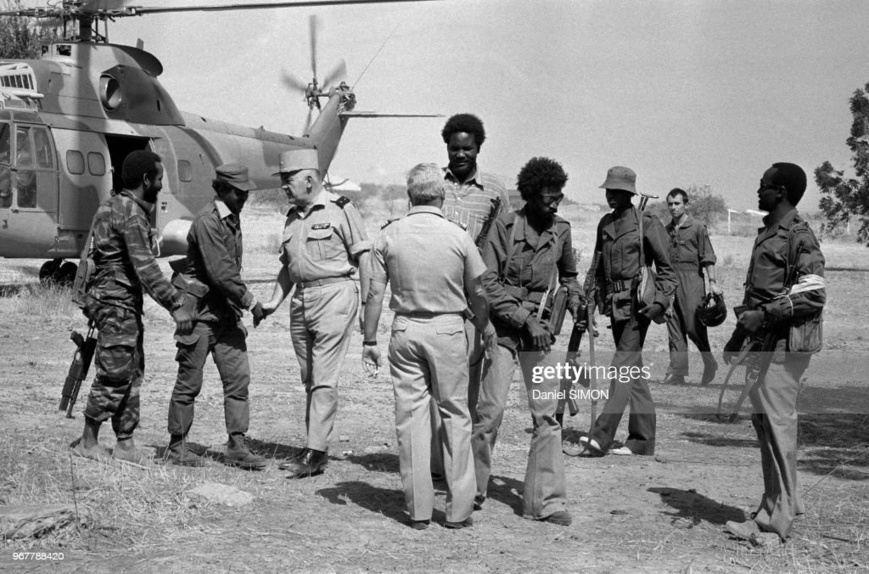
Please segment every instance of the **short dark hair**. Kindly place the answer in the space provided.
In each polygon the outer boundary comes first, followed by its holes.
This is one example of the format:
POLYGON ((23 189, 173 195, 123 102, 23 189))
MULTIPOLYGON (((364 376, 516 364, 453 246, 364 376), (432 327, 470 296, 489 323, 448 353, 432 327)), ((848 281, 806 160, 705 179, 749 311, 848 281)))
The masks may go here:
POLYGON ((686 191, 680 188, 674 188, 668 193, 667 198, 674 197, 678 195, 681 195, 685 204, 689 203, 689 197, 686 191))
POLYGON ((787 200, 794 206, 798 204, 805 192, 807 185, 807 177, 803 169, 796 164, 784 162, 778 162, 771 165, 774 170, 771 176, 771 184, 786 188, 787 200))
POLYGON ((233 185, 221 179, 213 178, 212 181, 212 187, 215 192, 219 197, 235 189, 233 185))
POLYGON ((520 171, 517 178, 517 187, 523 200, 528 201, 540 193, 543 188, 552 186, 561 189, 567 183, 568 176, 559 163, 551 159, 543 157, 534 157, 525 164, 520 171))
POLYGON ((157 168, 156 164, 162 162, 161 156, 149 150, 135 150, 126 156, 122 165, 122 178, 125 189, 135 189, 141 185, 143 177, 154 178, 157 173, 157 168))
POLYGON ((473 135, 478 148, 481 147, 486 137, 483 122, 475 115, 464 113, 454 115, 448 119, 442 131, 442 135, 444 143, 449 144, 451 137, 454 133, 467 133, 473 135))

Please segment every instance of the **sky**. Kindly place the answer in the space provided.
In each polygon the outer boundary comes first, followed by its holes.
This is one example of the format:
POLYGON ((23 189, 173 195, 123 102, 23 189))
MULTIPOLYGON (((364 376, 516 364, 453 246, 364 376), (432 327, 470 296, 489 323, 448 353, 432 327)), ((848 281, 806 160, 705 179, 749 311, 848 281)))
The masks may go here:
MULTIPOLYGON (((164 64, 163 83, 180 109, 208 117, 297 135, 308 111, 300 95, 288 92, 280 80, 283 70, 307 80, 310 75, 309 15, 319 16, 318 69, 321 77, 343 58, 361 110, 388 113, 474 113, 483 120, 488 135, 477 159, 481 168, 502 176, 511 188, 522 165, 533 156, 547 156, 561 162, 568 174, 567 196, 581 203, 603 203, 602 183, 609 167, 620 164, 636 170, 638 191, 663 196, 673 187, 708 186, 734 209, 755 208, 758 182, 765 169, 778 160, 799 163, 810 175, 826 159, 841 169, 849 166, 850 96, 869 82, 869 1, 814 1, 693 1, 445 0, 394 4, 148 15, 116 21, 108 30, 111 42, 134 45, 138 40, 164 64)), ((330 172, 359 182, 400 183, 409 168, 422 161, 446 165, 446 150, 440 134, 445 118, 353 119, 349 123, 330 172)), ((221 0, 135 0, 134 5, 163 6, 228 4, 221 0)), ((816 212, 819 194, 812 180, 800 209, 816 212)))

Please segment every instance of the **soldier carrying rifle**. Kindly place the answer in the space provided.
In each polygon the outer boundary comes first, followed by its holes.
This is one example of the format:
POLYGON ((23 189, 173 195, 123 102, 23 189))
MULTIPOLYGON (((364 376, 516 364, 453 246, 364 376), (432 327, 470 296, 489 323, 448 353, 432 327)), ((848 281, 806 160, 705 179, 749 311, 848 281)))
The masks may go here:
POLYGON ((724 350, 724 360, 728 363, 752 350, 757 364, 750 365, 747 390, 753 408, 752 423, 759 439, 764 482, 764 493, 752 520, 740 523, 731 521, 726 524, 727 531, 739 538, 748 539, 757 544, 787 539, 795 517, 802 512, 797 486, 796 460, 798 429, 797 403, 800 379, 809 365, 811 354, 821 349, 821 313, 826 300, 824 273, 825 259, 811 229, 795 209, 806 189, 806 174, 799 166, 789 163, 776 163, 763 174, 758 191, 758 208, 768 212, 755 240, 745 284, 744 308, 737 310, 738 324, 724 350))
POLYGON ((162 273, 151 250, 152 236, 149 217, 162 187, 163 165, 159 155, 145 150, 137 150, 129 154, 123 162, 122 173, 125 188, 100 206, 94 218, 90 253, 95 265, 93 282, 88 288, 85 312, 99 331, 95 353, 96 376, 87 401, 83 434, 70 445, 73 452, 86 458, 104 460, 108 453, 99 445, 98 434, 102 423, 110 418, 118 443, 111 454, 114 458, 140 464, 148 459, 133 443, 133 433, 139 422, 139 391, 144 375, 143 322, 143 289, 174 316, 179 334, 187 334, 192 326, 192 314, 183 307, 183 292, 176 289, 162 273))

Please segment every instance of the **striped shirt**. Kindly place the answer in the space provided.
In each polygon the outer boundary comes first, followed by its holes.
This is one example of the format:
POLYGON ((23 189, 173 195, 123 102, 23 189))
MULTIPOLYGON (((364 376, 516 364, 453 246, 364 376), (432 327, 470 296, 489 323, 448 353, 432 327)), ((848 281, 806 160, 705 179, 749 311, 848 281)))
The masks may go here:
POLYGON ((493 199, 501 197, 501 205, 494 217, 510 211, 510 204, 507 191, 503 183, 493 175, 476 170, 473 177, 463 183, 459 182, 448 167, 444 169, 445 189, 445 195, 442 211, 447 219, 459 225, 466 230, 472 239, 476 242, 484 223, 490 214, 493 199))

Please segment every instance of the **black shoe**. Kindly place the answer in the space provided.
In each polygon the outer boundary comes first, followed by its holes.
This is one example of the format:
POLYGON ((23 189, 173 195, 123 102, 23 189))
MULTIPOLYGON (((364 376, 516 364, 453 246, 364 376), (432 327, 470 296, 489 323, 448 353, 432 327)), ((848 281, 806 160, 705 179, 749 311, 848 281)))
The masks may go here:
POLYGON ((173 435, 170 440, 170 443, 164 455, 164 460, 169 463, 181 466, 196 467, 208 466, 205 458, 199 455, 192 450, 184 437, 177 435, 173 435))
POLYGON ((321 473, 328 463, 328 457, 327 452, 310 449, 306 449, 305 453, 299 459, 280 465, 279 469, 289 471, 291 474, 286 478, 303 478, 312 476, 321 473))
POLYGON ((424 530, 428 528, 431 520, 420 520, 418 521, 410 521, 410 527, 415 530, 424 530))
POLYGON ((668 373, 663 380, 662 384, 680 385, 684 385, 686 382, 684 376, 679 374, 672 373, 668 373))
POLYGON ((471 527, 473 524, 472 516, 471 518, 470 516, 464 520, 460 522, 456 522, 444 521, 444 527, 448 529, 462 529, 467 527, 471 527))

